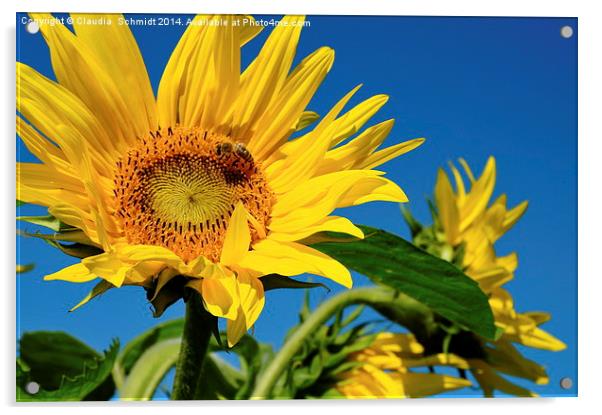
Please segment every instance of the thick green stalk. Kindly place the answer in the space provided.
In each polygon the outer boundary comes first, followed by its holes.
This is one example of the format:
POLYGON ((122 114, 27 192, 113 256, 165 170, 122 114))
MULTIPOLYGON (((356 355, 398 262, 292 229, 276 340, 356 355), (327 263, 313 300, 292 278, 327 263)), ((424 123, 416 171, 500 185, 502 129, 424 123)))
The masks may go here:
POLYGON ((323 303, 311 313, 308 319, 304 321, 283 346, 260 377, 250 399, 270 399, 272 389, 289 364, 294 355, 301 349, 305 339, 331 318, 340 308, 356 304, 367 304, 373 306, 381 304, 390 304, 395 302, 398 307, 415 310, 412 314, 422 314, 424 306, 404 295, 400 294, 389 288, 381 287, 371 287, 354 289, 343 292, 323 303))
POLYGON ((200 295, 196 292, 192 292, 186 303, 186 315, 179 356, 176 366, 176 371, 171 399, 174 400, 190 400, 194 399, 194 392, 199 381, 199 377, 201 373, 204 360, 207 353, 209 343, 212 333, 212 325, 214 317, 209 314, 204 308, 200 295))

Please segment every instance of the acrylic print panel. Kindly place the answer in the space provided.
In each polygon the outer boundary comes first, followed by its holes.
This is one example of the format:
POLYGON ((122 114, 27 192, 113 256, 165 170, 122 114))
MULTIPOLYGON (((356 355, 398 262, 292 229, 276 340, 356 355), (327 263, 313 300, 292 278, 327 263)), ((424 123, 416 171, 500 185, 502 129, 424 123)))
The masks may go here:
POLYGON ((17 401, 268 399, 318 398, 339 399, 434 397, 576 396, 577 392, 576 263, 576 97, 577 19, 568 18, 494 18, 302 16, 87 15, 17 14, 17 401))

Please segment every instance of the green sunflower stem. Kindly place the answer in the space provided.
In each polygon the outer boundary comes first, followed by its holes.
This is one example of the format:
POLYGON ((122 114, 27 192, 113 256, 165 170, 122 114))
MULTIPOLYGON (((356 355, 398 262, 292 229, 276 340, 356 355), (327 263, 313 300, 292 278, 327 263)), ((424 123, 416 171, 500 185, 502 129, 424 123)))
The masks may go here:
POLYGON ((215 319, 204 308, 200 295, 196 292, 192 292, 186 303, 186 314, 179 356, 176 365, 176 370, 171 400, 190 400, 194 399, 194 393, 200 378, 205 357, 207 353, 210 339, 212 335, 212 325, 215 319))
POLYGON ((398 307, 404 309, 407 316, 413 318, 424 314, 425 310, 424 306, 412 299, 389 288, 383 287, 368 287, 349 290, 335 296, 322 304, 312 312, 309 318, 305 320, 283 346, 260 377, 250 399, 267 399, 271 398, 273 387, 289 365, 292 358, 301 349, 306 338, 316 331, 324 324, 340 309, 351 305, 366 304, 374 307, 380 304, 387 304, 396 303, 398 307))

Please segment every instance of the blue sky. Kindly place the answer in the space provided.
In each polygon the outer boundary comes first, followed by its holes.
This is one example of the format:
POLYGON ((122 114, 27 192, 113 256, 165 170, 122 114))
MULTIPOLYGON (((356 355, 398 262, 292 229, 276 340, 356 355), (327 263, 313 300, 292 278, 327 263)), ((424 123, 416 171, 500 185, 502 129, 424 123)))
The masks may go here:
MULTIPOLYGON (((490 18, 309 16, 311 26, 303 30, 296 61, 322 45, 336 49, 335 65, 308 108, 324 114, 338 99, 359 83, 365 84, 349 105, 383 92, 391 96, 388 104, 373 118, 372 123, 395 117, 396 123, 386 143, 393 144, 415 137, 427 137, 424 146, 383 166, 389 177, 401 185, 410 198, 409 207, 421 221, 430 221, 424 197, 431 195, 437 168, 461 156, 480 172, 489 154, 497 158, 498 178, 495 195, 507 192, 510 205, 529 199, 529 209, 523 218, 497 245, 500 256, 516 250, 520 264, 513 281, 506 286, 513 294, 517 311, 541 310, 550 312, 554 318, 543 327, 568 344, 567 350, 556 353, 523 348, 525 355, 548 367, 550 385, 530 387, 542 395, 576 395, 576 386, 566 392, 559 387, 560 378, 571 377, 576 385, 577 354, 577 19, 568 18, 490 18), (560 36, 560 28, 570 24, 575 34, 570 40, 560 36)), ((18 263, 36 262, 35 270, 17 278, 17 334, 31 330, 66 330, 101 350, 116 336, 124 343, 160 321, 152 318, 143 290, 133 287, 113 290, 74 313, 66 313, 92 286, 42 281, 42 276, 73 263, 74 259, 60 254, 41 241, 20 238, 18 242, 18 263)), ((289 327, 296 323, 304 292, 300 291, 268 292, 267 304, 255 328, 255 337, 278 347, 289 327)), ((145 59, 153 87, 157 88, 163 68, 184 27, 133 27, 133 31, 145 59)), ((379 227, 407 238, 408 234, 396 204, 374 203, 343 211, 354 222, 379 227)), ((53 79, 47 48, 40 34, 30 35, 17 20, 17 58, 53 79)), ((269 32, 269 28, 243 49, 243 64, 247 64, 257 52, 269 32)), ((333 291, 315 290, 310 294, 314 305, 340 290, 325 280, 333 291)), ((158 320, 174 319, 184 313, 180 303, 158 320)), ((44 214, 44 209, 26 205, 18 210, 20 214, 44 214)), ((33 158, 19 141, 18 159, 32 162, 33 158)), ((355 274, 355 285, 368 284, 364 277, 355 274)), ((477 393, 464 389, 462 396, 477 393)))

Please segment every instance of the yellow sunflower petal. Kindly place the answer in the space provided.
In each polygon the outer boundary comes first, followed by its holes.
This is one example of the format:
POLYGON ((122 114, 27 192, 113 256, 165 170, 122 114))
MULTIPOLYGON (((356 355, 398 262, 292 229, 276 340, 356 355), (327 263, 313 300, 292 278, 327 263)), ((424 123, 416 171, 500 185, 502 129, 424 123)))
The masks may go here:
POLYGON ((270 186, 276 194, 281 194, 291 190, 311 177, 315 174, 329 147, 332 137, 332 132, 329 133, 329 127, 346 104, 358 90, 360 86, 357 86, 342 98, 329 112, 321 121, 318 125, 305 139, 307 145, 303 146, 278 163, 274 163, 266 169, 266 174, 270 182, 270 186))
POLYGON ((145 281, 150 277, 155 275, 162 269, 168 266, 179 271, 186 271, 186 267, 181 259, 177 255, 165 248, 157 246, 139 245, 131 245, 124 244, 113 247, 113 251, 100 254, 82 259, 81 264, 92 274, 109 282, 118 288, 124 284, 138 284, 145 281))
POLYGON ((241 19, 240 43, 242 47, 244 45, 256 37, 263 29, 263 27, 255 23, 255 19, 250 15, 246 15, 241 19))
POLYGON ((96 228, 100 242, 105 251, 109 251, 113 243, 121 239, 121 231, 114 217, 111 213, 112 209, 113 194, 111 185, 103 186, 103 181, 97 171, 93 166, 93 159, 88 148, 84 146, 81 150, 83 185, 86 190, 93 219, 96 224, 96 228))
POLYGON ((334 51, 324 46, 311 54, 302 61, 286 80, 281 90, 273 99, 257 123, 256 132, 249 141, 248 148, 259 160, 264 159, 276 149, 285 142, 294 129, 296 122, 313 96, 315 92, 330 69, 334 60, 334 51))
POLYGON ((470 181, 472 184, 475 180, 475 177, 473 173, 465 159, 461 158, 457 161, 459 161, 470 181))
POLYGON ((132 245, 124 244, 117 247, 117 255, 121 258, 131 263, 151 262, 160 262, 174 269, 178 270, 182 273, 188 275, 191 267, 190 264, 186 265, 180 257, 172 251, 164 247, 148 245, 132 245))
POLYGON ((56 171, 51 170, 47 165, 38 163, 27 163, 19 162, 17 165, 17 174, 19 182, 24 185, 30 187, 54 189, 62 189, 72 193, 83 193, 85 190, 81 181, 77 178, 69 174, 60 173, 56 171))
POLYGON ((74 210, 82 212, 86 205, 88 199, 78 194, 69 193, 69 192, 61 189, 49 188, 44 188, 29 186, 24 183, 17 177, 17 199, 27 203, 38 204, 38 205, 55 207, 62 203, 67 203, 72 206, 74 206, 74 210))
MULTIPOLYGON (((407 196, 398 185, 390 180, 383 177, 367 177, 357 182, 355 186, 345 193, 344 197, 337 202, 337 207, 355 206, 374 201, 385 201, 397 203, 403 203, 408 201, 407 196)), ((365 172, 370 170, 361 170, 365 172)))
POLYGON ((49 214, 60 220, 62 222, 82 230, 89 239, 94 243, 99 244, 98 234, 95 223, 89 212, 83 210, 71 204, 70 205, 62 204, 55 204, 48 209, 49 214))
MULTIPOLYGON (((333 122, 328 127, 327 134, 332 137, 330 145, 327 147, 331 148, 335 146, 359 131, 362 127, 388 100, 388 96, 384 95, 376 95, 364 101, 357 105, 333 122)), ((307 145, 307 141, 312 138, 308 134, 283 144, 279 151, 283 155, 289 155, 297 151, 307 145)), ((392 120, 386 122, 392 124, 392 120)), ((367 131, 375 127, 370 127, 367 131)), ((345 151, 344 155, 350 151, 345 151)), ((332 150, 336 153, 338 150, 332 150)), ((362 135, 366 135, 365 131, 362 135)), ((341 156, 336 156, 335 159, 341 156)))
MULTIPOLYGON (((227 115, 238 94, 240 83, 240 51, 242 27, 233 25, 236 16, 220 16, 221 20, 227 22, 227 27, 210 27, 206 39, 213 39, 213 44, 208 44, 207 40, 200 46, 197 58, 201 68, 208 66, 210 71, 203 76, 203 70, 196 70, 191 73, 191 84, 187 85, 185 102, 183 123, 187 125, 199 125, 204 128, 218 128, 228 123, 227 115), (194 85, 193 80, 198 77, 198 89, 194 85), (206 91, 206 95, 202 96, 202 91, 206 91), (206 65, 210 61, 214 65, 206 65)), ((224 129, 229 130, 232 125, 227 125, 224 129)))
POLYGON ((102 146, 124 150, 123 143, 134 143, 141 131, 137 131, 133 116, 130 111, 124 98, 128 90, 120 90, 109 74, 103 69, 103 65, 86 44, 62 24, 46 24, 45 22, 54 21, 51 15, 35 13, 31 16, 41 22, 40 29, 49 47, 52 66, 58 82, 69 90, 84 102, 88 108, 93 110, 95 114, 110 136, 110 140, 105 140, 102 136, 96 137, 96 141, 102 146), (77 66, 77 70, 72 69, 77 66))
POLYGON ((531 319, 536 325, 540 325, 550 320, 551 319, 551 315, 549 313, 537 311, 532 311, 530 312, 525 312, 524 315, 531 319))
POLYGON ((270 227, 281 232, 292 232, 305 229, 321 221, 336 208, 351 206, 375 200, 402 202, 407 201, 405 194, 399 187, 385 178, 379 177, 383 173, 370 170, 355 170, 349 171, 336 172, 310 179, 296 188, 294 192, 286 193, 279 198, 273 207, 270 227))
POLYGON ((464 359, 454 354, 446 353, 438 353, 438 354, 416 359, 404 359, 404 366, 408 367, 431 366, 451 366, 462 369, 469 369, 469 363, 464 359))
POLYGON ((507 315, 503 316, 496 316, 496 323, 502 326, 504 333, 504 337, 512 341, 520 343, 526 346, 545 350, 556 351, 560 351, 566 349, 566 344, 554 336, 538 327, 533 320, 522 314, 518 314, 513 318, 507 315))
POLYGON ((471 386, 471 381, 457 377, 426 373, 406 373, 404 374, 396 374, 392 375, 395 380, 401 379, 404 386, 404 396, 412 398, 419 398, 434 395, 448 391, 460 389, 471 386))
POLYGON ((242 76, 240 92, 233 109, 233 131, 234 135, 244 140, 254 129, 253 127, 267 108, 270 103, 282 88, 288 75, 299 39, 304 16, 285 16, 283 20, 284 24, 278 26, 273 30, 255 59, 244 72, 242 76))
POLYGON ((202 279, 193 279, 187 285, 198 291, 202 296, 204 305, 208 312, 217 317, 221 317, 232 320, 237 319, 240 303, 240 298, 238 292, 238 285, 234 273, 218 265, 213 264, 206 267, 202 273, 202 279))
POLYGON ((495 158, 489 157, 483 172, 480 178, 473 182, 470 192, 466 199, 466 203, 461 206, 460 225, 460 230, 463 231, 480 215, 484 212, 491 197, 495 185, 496 175, 495 158))
POLYGON ((50 168, 64 174, 74 175, 74 171, 65 156, 61 149, 43 137, 30 125, 24 121, 21 117, 16 117, 16 129, 17 133, 29 151, 43 163, 50 168))
POLYGON ((518 265, 518 256, 515 252, 508 255, 501 257, 497 257, 496 260, 497 265, 504 267, 504 268, 510 272, 514 272, 517 269, 518 265))
POLYGON ((77 283, 81 283, 88 282, 97 278, 97 274, 91 273, 89 269, 81 263, 79 263, 66 267, 59 271, 45 276, 43 280, 59 280, 77 283))
POLYGON ((388 120, 368 128, 355 138, 347 143, 327 152, 315 175, 321 175, 336 171, 354 169, 361 169, 366 160, 385 139, 393 127, 394 120, 388 120))
POLYGON ((382 333, 379 333, 376 338, 367 350, 377 350, 380 352, 391 352, 409 354, 415 355, 423 353, 424 348, 416 339, 413 335, 405 333, 395 333, 386 332, 382 333))
POLYGON ((98 63, 114 82, 131 116, 131 120, 135 125, 135 129, 140 135, 157 128, 156 106, 154 95, 143 59, 135 39, 128 25, 118 23, 124 17, 119 14, 84 14, 72 13, 74 31, 78 39, 87 46, 96 57, 98 63), (90 24, 89 21, 100 18, 112 24, 90 24))
POLYGON ((364 169, 372 169, 414 149, 423 144, 425 140, 424 138, 419 138, 407 141, 385 148, 370 155, 360 164, 356 167, 364 169))
POLYGON ((463 179, 458 169, 450 162, 450 168, 454 177, 455 182, 457 191, 458 203, 460 205, 464 203, 466 195, 466 191, 463 179))
POLYGON ((228 346, 230 348, 237 344, 247 331, 246 324, 246 317, 243 313, 241 308, 239 307, 238 313, 236 319, 232 320, 227 320, 226 327, 226 331, 228 346))
POLYGON ((498 390, 511 395, 527 397, 535 397, 538 395, 533 392, 512 383, 497 374, 488 364, 477 359, 471 359, 470 362, 472 368, 472 372, 475 377, 484 391, 486 396, 493 396, 493 391, 498 390))
POLYGON ((235 320, 228 320, 227 325, 227 335, 229 347, 234 346, 240 339, 254 324, 258 318, 265 304, 265 300, 263 286, 259 279, 247 270, 238 269, 237 276, 238 290, 240 298, 240 303, 238 315, 235 320))
POLYGON ((382 94, 373 96, 357 105, 334 122, 330 128, 335 131, 331 141, 330 147, 334 147, 346 139, 357 133, 366 123, 370 119, 388 102, 389 98, 387 95, 382 94))
POLYGON ((460 219, 459 214, 451 184, 448 177, 442 169, 439 169, 435 189, 435 197, 437 208, 439 212, 439 218, 447 239, 450 244, 454 246, 458 244, 460 219))
POLYGON ((255 271, 263 275, 274 273, 290 276, 309 273, 326 277, 348 288, 352 286, 351 276, 347 268, 332 258, 314 249, 295 242, 275 241, 268 238, 254 245, 254 250, 249 252, 241 262, 241 266, 255 271))
POLYGON ((222 249, 220 262, 225 265, 232 265, 238 263, 248 251, 250 246, 251 240, 250 232, 248 222, 248 214, 243 204, 239 201, 233 212, 226 233, 222 249))
POLYGON ((21 63, 17 63, 17 110, 43 134, 59 146, 66 158, 75 169, 79 168, 81 147, 84 142, 95 152, 95 160, 108 170, 112 169, 112 160, 115 155, 114 144, 99 120, 78 97, 60 85, 46 78, 30 67, 21 63))
MULTIPOLYGON (((335 216, 328 216, 313 225, 301 229, 296 231, 287 231, 279 232, 278 224, 269 227, 271 229, 270 238, 274 240, 285 241, 297 241, 308 237, 316 233, 325 231, 342 233, 354 236, 357 238, 363 239, 364 235, 363 232, 348 219, 343 217, 335 216)), ((284 222, 280 222, 281 226, 284 222)))
POLYGON ((121 260, 118 256, 113 253, 105 253, 88 257, 83 259, 82 263, 89 271, 91 273, 109 282, 117 287, 121 287, 125 281, 128 274, 133 269, 133 264, 121 260))
POLYGON ((513 278, 513 274, 503 267, 499 266, 491 266, 486 268, 481 268, 476 271, 469 272, 470 277, 477 281, 482 291, 488 293, 509 281, 513 278))
POLYGON ((507 231, 514 226, 519 219, 523 216, 526 211, 528 207, 528 201, 523 201, 518 205, 514 208, 507 212, 503 224, 503 232, 507 231))
POLYGON ((159 121, 161 125, 173 126, 177 123, 187 126, 200 126, 206 128, 212 127, 218 129, 225 122, 225 118, 238 92, 240 75, 240 33, 243 27, 233 25, 234 16, 212 15, 214 16, 196 16, 178 43, 166 67, 159 86, 157 102, 159 113, 159 121), (228 22, 223 26, 221 22, 228 22))
POLYGON ((487 348, 487 358, 491 366, 501 372, 513 376, 519 377, 530 380, 539 385, 543 385, 548 384, 549 380, 544 367, 533 361, 525 358, 508 340, 502 338, 495 343, 495 347, 487 348))

